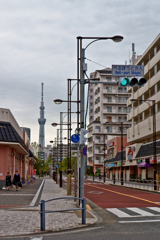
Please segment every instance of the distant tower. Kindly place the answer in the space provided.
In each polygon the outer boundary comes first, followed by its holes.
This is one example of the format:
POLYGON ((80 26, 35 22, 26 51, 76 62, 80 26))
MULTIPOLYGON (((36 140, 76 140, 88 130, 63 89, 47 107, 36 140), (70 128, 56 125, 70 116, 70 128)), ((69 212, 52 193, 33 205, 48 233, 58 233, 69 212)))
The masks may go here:
POLYGON ((44 108, 45 110, 43 99, 43 83, 40 85, 42 85, 41 98, 40 114, 40 118, 38 120, 40 126, 39 131, 39 145, 42 145, 40 146, 45 147, 45 140, 44 131, 44 127, 46 120, 44 117, 44 108))

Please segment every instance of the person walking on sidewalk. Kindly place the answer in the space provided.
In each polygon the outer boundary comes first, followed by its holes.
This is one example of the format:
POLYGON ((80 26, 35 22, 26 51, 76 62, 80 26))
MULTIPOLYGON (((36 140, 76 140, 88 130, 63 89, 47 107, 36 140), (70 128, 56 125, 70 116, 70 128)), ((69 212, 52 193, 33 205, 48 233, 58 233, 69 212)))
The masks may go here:
POLYGON ((10 189, 11 183, 11 176, 8 171, 6 177, 6 181, 7 191, 11 190, 10 189))
POLYGON ((16 191, 18 191, 18 186, 20 182, 20 174, 19 176, 18 171, 16 171, 14 177, 13 181, 15 186, 16 186, 16 191))

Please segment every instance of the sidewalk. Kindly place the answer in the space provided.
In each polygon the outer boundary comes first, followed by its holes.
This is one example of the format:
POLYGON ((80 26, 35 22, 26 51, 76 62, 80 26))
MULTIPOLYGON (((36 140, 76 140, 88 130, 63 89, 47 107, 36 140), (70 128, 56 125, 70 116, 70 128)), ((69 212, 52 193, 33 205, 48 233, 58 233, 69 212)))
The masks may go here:
MULTIPOLYGON (((18 208, 0 209, 0 236, 23 235, 25 234, 38 233, 40 232, 40 213, 39 215, 40 206, 29 207, 29 206, 18 208)), ((46 231, 56 231, 75 228, 84 226, 83 224, 82 226, 81 211, 80 210, 69 212, 47 213, 45 218, 46 224, 46 231)), ((42 191, 41 200, 46 200, 54 198, 63 197, 67 196, 66 190, 59 188, 58 184, 57 184, 51 179, 45 178, 44 186, 42 191)), ((63 200, 59 200, 53 201, 46 203, 45 209, 49 211, 56 210, 68 209, 77 208, 75 203, 73 199, 69 200, 64 198, 63 200)), ((97 218, 89 211, 85 214, 87 215, 86 222, 88 224, 92 224, 96 222, 97 218)), ((25 204, 20 204, 23 205, 25 204)))

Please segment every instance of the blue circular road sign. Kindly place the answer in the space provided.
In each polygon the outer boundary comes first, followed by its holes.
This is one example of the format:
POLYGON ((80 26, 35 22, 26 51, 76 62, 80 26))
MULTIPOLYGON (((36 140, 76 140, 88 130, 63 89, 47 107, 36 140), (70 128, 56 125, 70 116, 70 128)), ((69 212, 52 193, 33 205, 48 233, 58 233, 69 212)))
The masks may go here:
POLYGON ((86 155, 87 153, 87 148, 85 147, 83 147, 82 151, 83 155, 86 155))
POLYGON ((73 134, 71 137, 71 141, 75 143, 78 143, 80 139, 79 135, 77 134, 73 134))

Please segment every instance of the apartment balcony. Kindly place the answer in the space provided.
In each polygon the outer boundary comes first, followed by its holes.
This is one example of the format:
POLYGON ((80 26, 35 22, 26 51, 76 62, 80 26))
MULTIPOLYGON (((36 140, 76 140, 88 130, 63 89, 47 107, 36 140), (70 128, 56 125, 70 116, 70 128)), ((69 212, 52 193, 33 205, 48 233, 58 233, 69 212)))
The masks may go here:
POLYGON ((96 144, 104 144, 104 141, 102 140, 97 140, 96 138, 95 143, 96 144))
POLYGON ((95 150, 95 154, 104 154, 104 151, 100 150, 95 150))
POLYGON ((126 115, 130 113, 128 111, 123 109, 121 110, 116 109, 112 109, 112 111, 107 109, 103 109, 103 114, 106 114, 110 116, 115 115, 126 115))
POLYGON ((119 100, 113 99, 112 101, 105 99, 103 100, 103 104, 111 105, 115 105, 113 104, 118 105, 124 105, 122 104, 126 105, 127 104, 127 100, 119 100))
MULTIPOLYGON (((121 135, 121 131, 116 129, 114 129, 110 130, 104 129, 103 133, 105 133, 111 135, 121 135)), ((123 134, 127 134, 127 130, 125 128, 123 131, 123 134)))
POLYGON ((96 165, 103 165, 104 163, 100 160, 95 160, 94 163, 96 165))
POLYGON ((107 90, 109 89, 103 89, 103 94, 114 95, 114 94, 118 94, 122 95, 120 94, 128 95, 127 90, 126 92, 123 88, 123 90, 113 89, 107 90))

